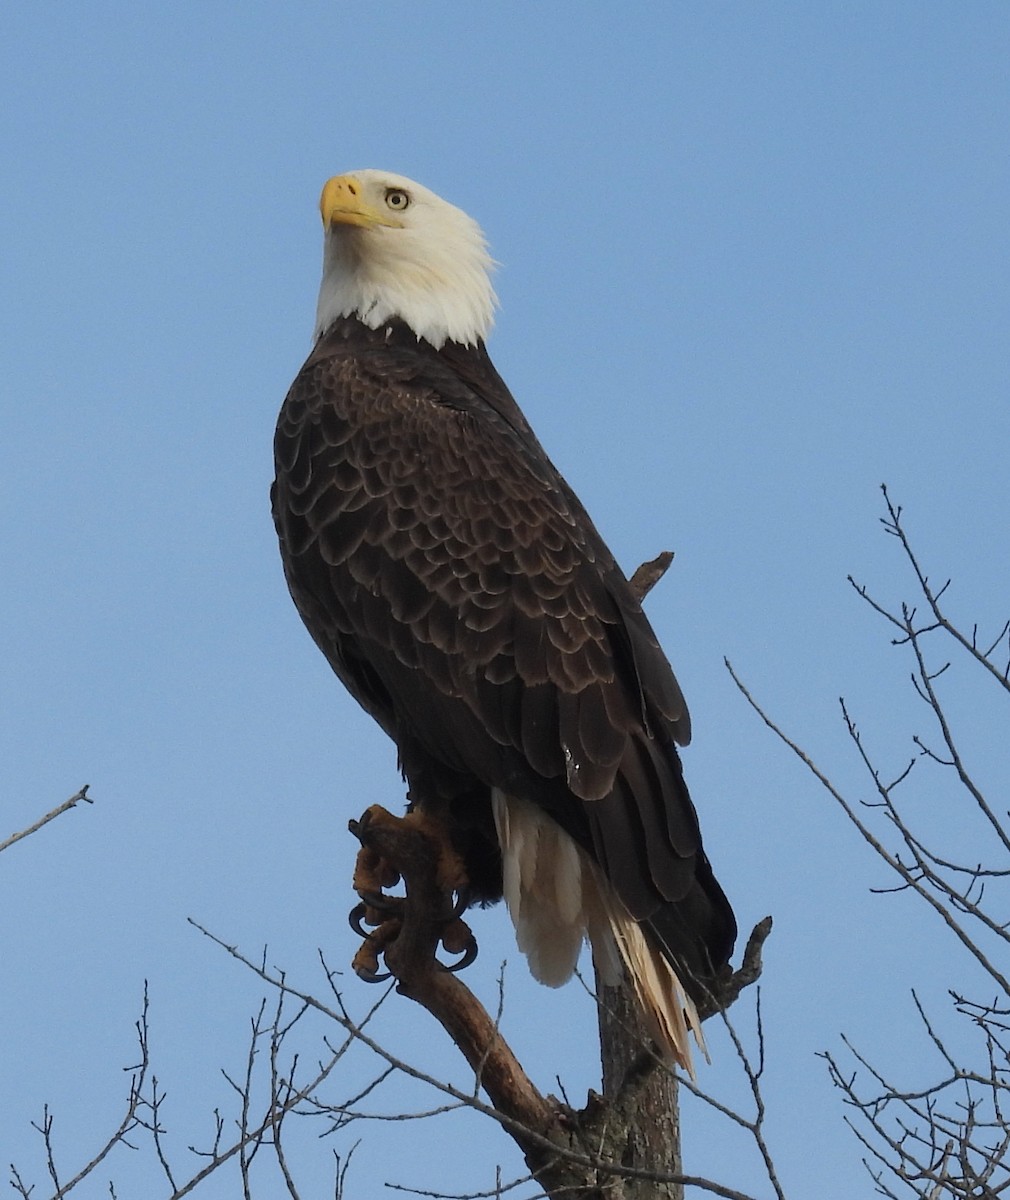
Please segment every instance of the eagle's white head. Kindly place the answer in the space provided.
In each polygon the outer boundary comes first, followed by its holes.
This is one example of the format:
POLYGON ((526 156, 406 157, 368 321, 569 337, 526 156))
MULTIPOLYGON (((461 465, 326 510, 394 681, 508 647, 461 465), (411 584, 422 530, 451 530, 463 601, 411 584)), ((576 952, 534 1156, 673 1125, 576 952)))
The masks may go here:
POLYGON ((483 233, 473 219, 426 188, 406 178, 380 170, 366 169, 332 178, 325 185, 319 202, 324 228, 324 260, 315 331, 317 339, 339 318, 355 314, 372 329, 392 318, 400 318, 420 337, 439 349, 447 340, 470 346, 485 338, 491 327, 496 299, 489 277, 493 265, 483 233))

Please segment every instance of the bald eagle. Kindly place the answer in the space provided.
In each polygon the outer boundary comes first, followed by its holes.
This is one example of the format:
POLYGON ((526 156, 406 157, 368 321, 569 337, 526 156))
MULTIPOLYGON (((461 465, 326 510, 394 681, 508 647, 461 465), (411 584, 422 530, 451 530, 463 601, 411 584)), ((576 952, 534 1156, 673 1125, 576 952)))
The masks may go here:
POLYGON ((688 1030, 698 1030, 695 1006, 727 964, 736 934, 733 912, 708 863, 676 746, 690 740, 689 716, 680 688, 638 600, 579 500, 551 462, 488 356, 485 343, 496 304, 485 237, 471 217, 412 180, 380 170, 363 170, 330 179, 323 188, 324 261, 313 349, 283 403, 276 432, 272 506, 288 588, 311 635, 349 692, 395 741, 411 805, 437 821, 466 866, 468 899, 486 904, 504 897, 534 977, 554 987, 569 979, 587 936, 603 980, 615 984, 626 973, 662 1051, 681 1064, 689 1064, 688 1030))

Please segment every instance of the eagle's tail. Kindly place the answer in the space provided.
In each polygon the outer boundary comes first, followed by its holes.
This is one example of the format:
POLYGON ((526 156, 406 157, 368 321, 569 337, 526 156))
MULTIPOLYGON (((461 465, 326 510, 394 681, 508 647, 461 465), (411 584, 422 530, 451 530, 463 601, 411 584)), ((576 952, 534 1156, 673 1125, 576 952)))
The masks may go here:
POLYGON ((695 1078, 691 1049, 691 1034, 707 1061, 708 1054, 697 1009, 670 962, 644 931, 642 925, 630 916, 607 882, 594 870, 599 884, 597 892, 606 923, 605 929, 599 930, 595 921, 589 924, 589 934, 601 978, 608 983, 613 982, 599 964, 614 952, 608 947, 615 945, 649 1030, 665 1057, 686 1070, 691 1078, 695 1078))
POLYGON ((631 916, 590 857, 545 812, 529 802, 493 790, 493 812, 502 853, 504 893, 520 949, 527 955, 532 974, 541 982, 556 988, 568 980, 575 968, 582 943, 588 935, 600 979, 614 986, 627 974, 650 1031, 665 1056, 694 1076, 690 1042, 691 1034, 707 1058, 698 1012, 669 961, 631 916))

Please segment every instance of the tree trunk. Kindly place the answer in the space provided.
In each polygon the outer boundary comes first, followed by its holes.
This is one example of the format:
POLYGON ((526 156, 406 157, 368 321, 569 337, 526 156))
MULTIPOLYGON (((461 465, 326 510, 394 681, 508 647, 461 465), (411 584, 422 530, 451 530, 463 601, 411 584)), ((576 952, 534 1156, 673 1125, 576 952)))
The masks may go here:
MULTIPOLYGON (((682 1165, 678 1091, 674 1073, 657 1064, 649 1052, 652 1042, 627 982, 617 987, 605 986, 596 975, 604 1098, 611 1108, 607 1144, 602 1156, 630 1168, 681 1175, 682 1165)), ((683 1200, 683 1185, 614 1178, 614 1200, 683 1200)), ((638 568, 629 581, 638 599, 642 600, 670 565, 673 555, 666 551, 638 568)))
MULTIPOLYGON (((648 1171, 678 1174, 682 1172, 681 1143, 677 1084, 673 1072, 658 1064, 650 1052, 651 1038, 646 1031, 637 1004, 628 986, 608 987, 597 981, 597 987, 604 1097, 610 1110, 605 1143, 599 1155, 624 1167, 648 1171)), ((612 1183, 614 1200, 683 1200, 682 1185, 615 1178, 612 1183)))

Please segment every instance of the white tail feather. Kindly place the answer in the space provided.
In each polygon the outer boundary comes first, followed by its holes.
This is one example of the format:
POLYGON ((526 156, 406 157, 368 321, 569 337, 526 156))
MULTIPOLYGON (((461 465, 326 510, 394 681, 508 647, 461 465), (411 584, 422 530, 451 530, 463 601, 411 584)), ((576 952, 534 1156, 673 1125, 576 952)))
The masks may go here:
POLYGON ((662 953, 649 942, 637 921, 631 918, 606 882, 601 880, 600 897, 606 911, 610 929, 652 1036, 666 1056, 685 1069, 691 1077, 695 1079, 689 1032, 708 1061, 708 1055, 696 1007, 673 968, 662 953))
POLYGON ((681 1065, 694 1078, 689 1032, 708 1058, 696 1008, 667 959, 651 944, 592 861, 544 811, 526 801, 493 790, 492 807, 502 853, 504 893, 520 949, 528 958, 531 972, 539 981, 555 988, 566 982, 574 971, 583 941, 588 935, 601 981, 615 987, 627 973, 650 1031, 666 1057, 681 1065))

